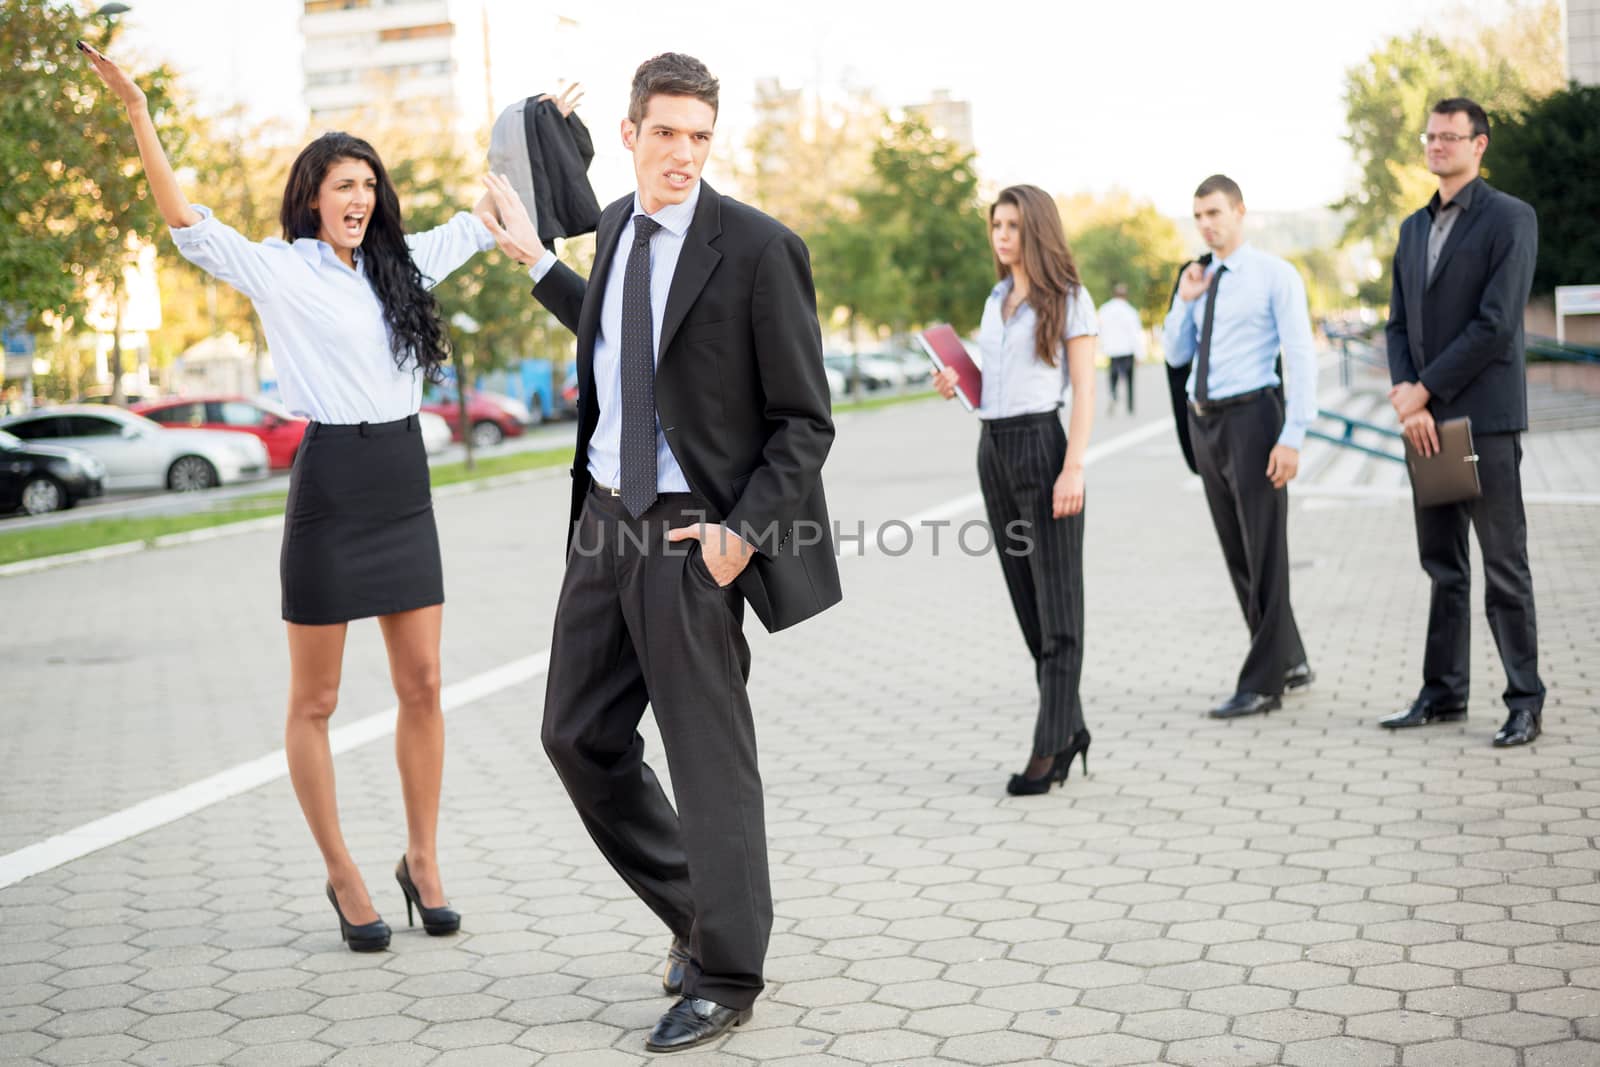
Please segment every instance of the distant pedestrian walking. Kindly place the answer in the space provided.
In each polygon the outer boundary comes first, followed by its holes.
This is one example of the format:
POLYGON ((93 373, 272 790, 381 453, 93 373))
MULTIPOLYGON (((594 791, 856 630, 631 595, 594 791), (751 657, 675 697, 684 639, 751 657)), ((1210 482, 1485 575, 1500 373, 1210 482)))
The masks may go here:
POLYGON ((1100 307, 1098 312, 1100 345, 1110 361, 1108 413, 1115 413, 1119 379, 1125 383, 1127 412, 1134 415, 1134 364, 1145 355, 1146 347, 1144 331, 1138 312, 1127 299, 1129 290, 1125 283, 1116 283, 1113 288, 1113 297, 1100 307))

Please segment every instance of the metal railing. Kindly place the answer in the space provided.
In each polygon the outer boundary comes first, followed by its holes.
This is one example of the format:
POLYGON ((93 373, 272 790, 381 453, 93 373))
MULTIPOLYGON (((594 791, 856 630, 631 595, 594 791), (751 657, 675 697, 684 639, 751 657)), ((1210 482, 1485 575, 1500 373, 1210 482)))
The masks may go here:
POLYGON ((1561 362, 1586 363, 1600 364, 1600 349, 1564 343, 1548 337, 1539 335, 1526 335, 1526 352, 1531 359, 1561 362))
POLYGON ((1326 409, 1318 409, 1317 418, 1341 422, 1343 426, 1342 432, 1332 433, 1308 427, 1307 436, 1361 452, 1374 457, 1404 463, 1404 455, 1397 455, 1382 448, 1372 446, 1354 440, 1354 434, 1359 431, 1375 435, 1386 440, 1403 440, 1403 435, 1395 430, 1326 409))

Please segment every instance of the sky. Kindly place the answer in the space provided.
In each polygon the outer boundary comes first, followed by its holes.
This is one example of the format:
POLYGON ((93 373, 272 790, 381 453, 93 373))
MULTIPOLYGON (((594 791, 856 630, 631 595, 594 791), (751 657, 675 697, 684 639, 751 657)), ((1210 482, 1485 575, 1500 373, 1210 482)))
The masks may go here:
MULTIPOLYGON (((1027 181, 1057 193, 1127 191, 1174 215, 1186 215, 1194 186, 1209 173, 1224 171, 1240 183, 1253 210, 1285 211, 1324 206, 1347 192, 1355 171, 1343 137, 1343 75, 1388 36, 1461 18, 1491 23, 1508 12, 1511 0, 1205 0, 1018 0, 996 5, 860 0, 704 0, 650 5, 609 0, 459 0, 473 22, 457 30, 479 36, 478 5, 488 12, 494 108, 576 78, 588 91, 579 110, 596 136, 597 156, 590 177, 602 202, 629 190, 632 174, 617 135, 634 66, 659 51, 684 51, 703 59, 722 82, 722 109, 708 179, 717 182, 719 161, 749 123, 755 82, 777 76, 785 85, 836 93, 843 87, 867 87, 887 107, 919 103, 940 88, 971 102, 980 174, 993 186, 1027 181)), ((303 124, 298 0, 131 0, 119 45, 141 60, 166 62, 184 74, 198 107, 215 111, 240 101, 256 114, 303 124)))

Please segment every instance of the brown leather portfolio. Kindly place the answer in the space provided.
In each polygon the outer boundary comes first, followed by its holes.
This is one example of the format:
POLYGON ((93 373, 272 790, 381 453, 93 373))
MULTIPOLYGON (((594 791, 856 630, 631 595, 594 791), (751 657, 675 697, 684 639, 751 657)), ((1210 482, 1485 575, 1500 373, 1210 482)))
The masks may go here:
POLYGON ((1437 423, 1436 430, 1440 448, 1433 456, 1423 457, 1407 439, 1405 445, 1406 460, 1417 504, 1424 507, 1444 505, 1478 498, 1481 494, 1477 465, 1478 457, 1474 450, 1470 420, 1465 416, 1437 423))

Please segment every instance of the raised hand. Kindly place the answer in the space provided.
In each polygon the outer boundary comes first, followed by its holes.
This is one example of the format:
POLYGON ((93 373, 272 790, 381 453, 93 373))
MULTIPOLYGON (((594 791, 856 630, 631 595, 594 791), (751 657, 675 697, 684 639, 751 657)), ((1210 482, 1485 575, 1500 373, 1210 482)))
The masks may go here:
POLYGON ((543 254, 544 250, 535 226, 519 196, 506 177, 490 173, 483 178, 487 193, 474 208, 474 213, 486 227, 503 253, 525 265, 533 265, 543 254))
POLYGON ((144 108, 147 102, 145 93, 123 70, 102 54, 82 41, 77 41, 77 47, 88 59, 91 65, 103 82, 130 111, 144 108))
POLYGON ((1197 262, 1189 265, 1183 272, 1179 283, 1178 294, 1181 300, 1187 303, 1191 303, 1201 297, 1206 291, 1208 284, 1204 267, 1197 262))
POLYGON ((541 95, 540 100, 549 99, 554 101, 560 112, 564 117, 571 115, 584 95, 580 83, 574 82, 564 87, 558 95, 554 96, 547 94, 541 95))

